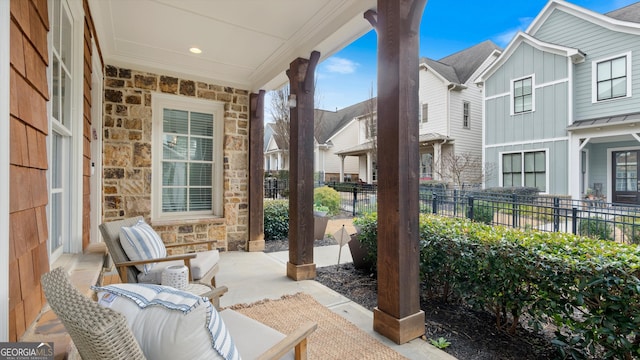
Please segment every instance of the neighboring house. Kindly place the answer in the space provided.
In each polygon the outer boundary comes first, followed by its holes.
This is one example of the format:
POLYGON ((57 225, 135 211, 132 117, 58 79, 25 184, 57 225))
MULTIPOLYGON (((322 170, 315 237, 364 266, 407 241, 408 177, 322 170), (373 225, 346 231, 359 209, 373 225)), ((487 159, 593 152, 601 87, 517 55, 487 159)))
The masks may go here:
MULTIPOLYGON (((336 153, 359 143, 363 137, 358 119, 368 112, 371 105, 370 99, 335 111, 315 109, 314 114, 314 130, 315 134, 314 143, 314 171, 318 177, 316 180, 322 182, 334 182, 367 181, 372 178, 366 176, 366 171, 356 158, 337 155, 336 153)), ((265 127, 265 171, 289 170, 289 164, 288 150, 284 150, 286 144, 277 133, 273 123, 267 123, 265 127)), ((375 109, 375 98, 373 104, 375 109)))
POLYGON ((419 114, 420 132, 420 179, 425 180, 440 180, 456 186, 481 183, 482 174, 482 89, 473 82, 500 55, 501 49, 490 40, 481 43, 436 61, 428 58, 421 58, 419 76, 420 85, 419 97, 421 106, 419 114))
POLYGON ((286 150, 284 139, 275 132, 274 126, 273 122, 265 124, 264 137, 264 169, 266 173, 276 173, 282 170, 289 170, 289 165, 288 150, 286 150))
POLYGON ((486 178, 485 186, 532 186, 547 194, 569 195, 576 200, 592 189, 608 201, 618 203, 640 204, 638 193, 638 159, 640 155, 640 137, 637 128, 640 124, 640 2, 603 15, 563 1, 550 1, 526 31, 517 34, 497 61, 477 81, 483 84, 485 109, 483 138, 485 163, 493 164, 497 170, 494 175, 486 178))

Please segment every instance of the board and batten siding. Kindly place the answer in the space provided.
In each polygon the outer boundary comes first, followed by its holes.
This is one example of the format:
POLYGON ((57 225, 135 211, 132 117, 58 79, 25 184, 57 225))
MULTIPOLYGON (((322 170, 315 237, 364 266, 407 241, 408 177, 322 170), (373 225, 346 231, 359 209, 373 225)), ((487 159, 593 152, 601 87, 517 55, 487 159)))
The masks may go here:
POLYGON ((526 43, 521 43, 508 60, 486 81, 485 122, 485 145, 492 145, 523 141, 546 139, 553 139, 567 136, 567 132, 569 104, 568 58, 539 50, 526 43), (511 115, 512 98, 510 87, 513 80, 529 76, 534 76, 534 111, 519 114, 511 115))
POLYGON ((586 54, 585 62, 574 65, 574 107, 574 120, 579 120, 637 112, 640 108, 640 36, 633 34, 611 30, 560 10, 556 8, 533 36, 543 41, 579 49, 586 54), (592 70, 593 63, 605 59, 624 54, 631 54, 632 65, 631 69, 632 89, 632 97, 628 97, 594 103, 592 101, 592 91, 593 87, 592 70))
POLYGON ((486 188, 502 186, 500 180, 501 174, 501 154, 525 151, 546 151, 547 173, 547 194, 564 194, 568 193, 567 171, 569 165, 568 146, 568 140, 557 140, 555 141, 540 141, 485 148, 485 154, 489 170, 485 180, 486 188))

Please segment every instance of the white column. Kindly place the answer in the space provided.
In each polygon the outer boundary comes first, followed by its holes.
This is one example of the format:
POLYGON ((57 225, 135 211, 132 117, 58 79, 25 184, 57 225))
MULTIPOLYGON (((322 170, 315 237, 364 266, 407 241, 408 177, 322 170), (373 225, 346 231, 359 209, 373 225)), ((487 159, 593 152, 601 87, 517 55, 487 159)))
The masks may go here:
POLYGON ((442 148, 442 144, 440 143, 434 143, 433 146, 434 150, 433 159, 432 169, 433 177, 434 180, 442 180, 441 175, 441 158, 442 154, 441 150, 442 148))
POLYGON ((344 180, 344 162, 345 156, 341 155, 340 156, 340 175, 339 182, 343 182, 344 180))
POLYGON ((284 169, 283 158, 282 154, 283 153, 279 152, 277 154, 277 163, 276 170, 280 170, 284 169))
POLYGON ((366 177, 365 181, 368 183, 373 183, 373 169, 372 156, 370 152, 367 152, 366 159, 366 177))
POLYGON ((567 175, 568 177, 568 192, 572 199, 576 200, 580 200, 580 178, 582 175, 580 167, 581 165, 581 155, 580 138, 574 135, 570 135, 569 146, 569 167, 567 175))

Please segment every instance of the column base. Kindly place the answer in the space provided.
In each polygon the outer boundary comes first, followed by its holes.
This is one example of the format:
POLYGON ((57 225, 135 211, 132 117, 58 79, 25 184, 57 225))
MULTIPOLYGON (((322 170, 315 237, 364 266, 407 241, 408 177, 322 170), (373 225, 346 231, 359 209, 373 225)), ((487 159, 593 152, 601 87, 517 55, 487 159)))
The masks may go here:
POLYGON ((264 251, 265 247, 265 240, 254 240, 248 242, 248 251, 251 252, 260 252, 264 251))
POLYGON ((373 328, 377 332, 398 344, 403 344, 425 334, 425 315, 422 310, 412 315, 410 315, 401 319, 398 319, 382 311, 377 306, 373 312, 374 317, 373 328))
POLYGON ((287 276, 292 279, 296 281, 306 280, 310 280, 315 279, 316 275, 316 267, 315 263, 299 265, 297 265, 287 262, 287 276))

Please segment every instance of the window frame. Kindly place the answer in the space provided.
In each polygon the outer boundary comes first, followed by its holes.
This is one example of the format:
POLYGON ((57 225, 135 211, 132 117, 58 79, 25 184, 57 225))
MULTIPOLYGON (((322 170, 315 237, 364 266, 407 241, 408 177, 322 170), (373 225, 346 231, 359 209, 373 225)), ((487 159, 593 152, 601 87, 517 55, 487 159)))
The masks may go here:
POLYGON ((428 122, 428 104, 429 103, 425 102, 421 104, 420 111, 420 124, 424 124, 428 122))
MULTIPOLYGON (((525 154, 532 153, 544 153, 545 157, 544 161, 545 171, 544 169, 545 183, 545 189, 540 191, 543 194, 548 194, 550 185, 549 182, 549 149, 533 149, 529 150, 509 151, 499 152, 499 186, 504 188, 504 156, 506 155, 521 154, 520 185, 510 185, 513 186, 526 186, 526 177, 525 154)), ((534 163, 535 161, 535 154, 534 156, 534 163)), ((533 173, 536 173, 535 169, 533 173)), ((512 170, 510 173, 514 173, 512 170)))
POLYGON ((632 68, 632 51, 623 53, 597 59, 592 61, 592 103, 596 104, 599 103, 603 103, 632 97, 632 84, 633 80, 632 75, 633 75, 632 68), (600 81, 598 78, 598 65, 605 62, 610 62, 620 58, 625 58, 626 64, 625 70, 626 78, 626 92, 625 96, 620 96, 608 98, 600 100, 598 98, 598 84, 600 81))
POLYGON ((528 75, 513 79, 510 82, 510 113, 512 116, 516 115, 520 115, 535 112, 535 99, 536 95, 535 86, 536 82, 535 81, 535 74, 530 74, 528 75), (515 111, 515 83, 521 81, 531 78, 531 109, 518 112, 515 111))
POLYGON ((471 112, 470 105, 471 105, 470 101, 463 101, 462 118, 462 128, 465 129, 470 129, 470 110, 471 112))
POLYGON ((168 94, 152 93, 152 163, 151 220, 157 222, 176 220, 194 220, 223 217, 224 181, 224 102, 200 99, 168 94), (195 112, 209 113, 213 115, 212 180, 212 211, 173 212, 162 212, 162 188, 163 148, 162 144, 163 128, 163 113, 165 108, 195 112))

